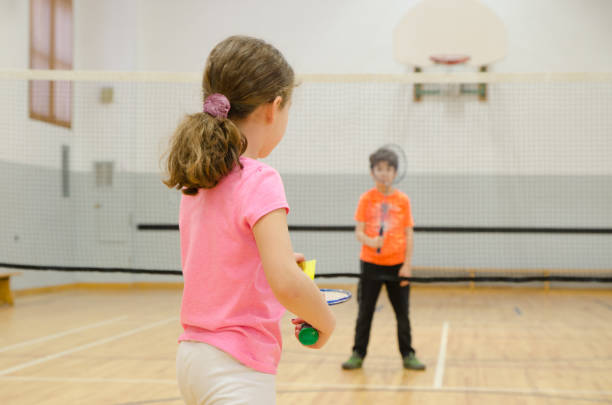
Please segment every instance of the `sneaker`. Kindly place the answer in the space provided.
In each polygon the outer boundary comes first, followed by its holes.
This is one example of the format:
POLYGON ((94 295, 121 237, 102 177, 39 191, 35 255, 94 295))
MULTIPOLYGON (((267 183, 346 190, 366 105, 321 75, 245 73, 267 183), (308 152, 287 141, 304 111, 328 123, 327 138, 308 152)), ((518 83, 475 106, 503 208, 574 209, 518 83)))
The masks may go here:
POLYGON ((411 353, 407 356, 403 357, 403 366, 405 369, 418 370, 425 370, 426 366, 418 360, 414 353, 411 353))
POLYGON ((363 359, 358 353, 354 352, 351 356, 346 362, 342 363, 342 368, 346 370, 349 370, 358 369, 362 367, 363 359))

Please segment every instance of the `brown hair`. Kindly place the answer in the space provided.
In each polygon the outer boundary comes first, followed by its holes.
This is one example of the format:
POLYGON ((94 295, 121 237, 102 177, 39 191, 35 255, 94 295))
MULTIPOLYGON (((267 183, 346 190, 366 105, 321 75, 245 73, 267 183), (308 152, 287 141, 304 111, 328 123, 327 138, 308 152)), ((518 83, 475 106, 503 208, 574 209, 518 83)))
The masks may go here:
POLYGON ((246 151, 247 141, 234 122, 244 119, 260 105, 272 102, 279 96, 283 97, 281 107, 285 106, 291 95, 294 85, 294 72, 283 56, 276 48, 260 39, 244 36, 232 36, 217 44, 208 57, 203 76, 202 86, 203 98, 215 93, 223 94, 229 101, 231 106, 227 118, 215 117, 204 112, 187 115, 179 125, 173 134, 167 154, 167 169, 168 177, 164 182, 168 187, 182 190, 185 195, 196 195, 199 188, 212 188, 237 165, 242 167, 238 159, 246 151))
POLYGON ((383 147, 381 147, 369 156, 371 170, 373 170, 376 165, 381 162, 387 162, 388 165, 394 168, 397 173, 398 167, 398 157, 396 153, 390 149, 383 147))

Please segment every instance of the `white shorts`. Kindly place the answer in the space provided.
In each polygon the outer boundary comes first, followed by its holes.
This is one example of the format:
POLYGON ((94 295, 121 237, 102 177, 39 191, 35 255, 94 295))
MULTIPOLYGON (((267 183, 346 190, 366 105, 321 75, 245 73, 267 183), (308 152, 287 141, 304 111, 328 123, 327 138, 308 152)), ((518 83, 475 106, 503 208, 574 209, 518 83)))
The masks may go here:
POLYGON ((259 372, 244 365, 223 351, 205 343, 184 341, 179 344, 176 361, 178 385, 185 403, 189 405, 206 405, 210 404, 219 405, 223 404, 266 405, 275 404, 276 395, 275 390, 275 375, 259 372))

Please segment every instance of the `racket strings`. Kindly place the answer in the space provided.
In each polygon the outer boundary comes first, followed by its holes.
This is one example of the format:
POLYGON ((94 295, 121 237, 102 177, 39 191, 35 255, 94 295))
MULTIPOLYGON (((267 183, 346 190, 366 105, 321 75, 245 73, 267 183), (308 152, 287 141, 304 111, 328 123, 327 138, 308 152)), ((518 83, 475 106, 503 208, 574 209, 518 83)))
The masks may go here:
POLYGON ((322 289, 321 292, 323 293, 326 300, 328 304, 332 305, 336 303, 340 303, 346 301, 351 298, 351 292, 344 290, 326 289, 322 289))
POLYGON ((335 300, 333 301, 340 299, 345 298, 347 295, 343 293, 339 292, 326 292, 324 293, 326 300, 335 300))

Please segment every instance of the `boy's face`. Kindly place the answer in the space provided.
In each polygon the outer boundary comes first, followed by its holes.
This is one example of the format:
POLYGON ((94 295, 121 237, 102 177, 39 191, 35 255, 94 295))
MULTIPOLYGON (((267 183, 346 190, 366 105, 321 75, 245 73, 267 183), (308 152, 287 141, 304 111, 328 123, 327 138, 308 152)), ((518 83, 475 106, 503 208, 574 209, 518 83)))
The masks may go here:
POLYGON ((372 171, 372 175, 376 183, 379 183, 385 186, 390 186, 395 178, 397 174, 395 168, 385 161, 380 161, 373 167, 372 171))

